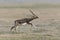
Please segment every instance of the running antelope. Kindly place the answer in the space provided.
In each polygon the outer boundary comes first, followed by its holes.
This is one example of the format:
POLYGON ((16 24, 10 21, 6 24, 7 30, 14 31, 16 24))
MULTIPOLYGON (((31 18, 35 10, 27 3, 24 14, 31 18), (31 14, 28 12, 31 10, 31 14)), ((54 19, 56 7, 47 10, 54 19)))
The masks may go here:
POLYGON ((15 28, 15 32, 16 31, 16 27, 19 25, 26 24, 28 24, 32 26, 34 25, 31 23, 29 23, 33 20, 38 18, 39 17, 35 15, 32 10, 29 9, 29 10, 32 14, 33 16, 31 18, 27 18, 19 19, 14 21, 14 26, 11 27, 11 30, 15 28))

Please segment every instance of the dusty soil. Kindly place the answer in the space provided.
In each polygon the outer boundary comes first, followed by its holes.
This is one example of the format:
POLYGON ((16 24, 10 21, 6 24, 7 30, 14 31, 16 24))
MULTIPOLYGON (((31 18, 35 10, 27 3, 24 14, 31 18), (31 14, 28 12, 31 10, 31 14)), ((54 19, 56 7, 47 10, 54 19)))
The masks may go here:
MULTIPOLYGON (((51 36, 55 37, 59 40, 60 40, 59 38, 60 36, 60 8, 43 8, 45 9, 41 8, 43 9, 32 9, 35 14, 40 18, 37 19, 32 21, 32 22, 34 26, 35 27, 30 28, 32 27, 30 25, 20 26, 17 28, 17 30, 19 33, 16 33, 20 35, 20 33, 22 33, 26 34, 25 33, 29 34, 30 33, 35 34, 36 32, 37 36, 39 34, 40 35, 47 36, 51 36)), ((18 19, 29 17, 32 17, 32 15, 29 11, 29 9, 15 8, 11 9, 13 8, 7 8, 9 9, 4 8, 6 9, 2 8, 0 10, 0 31, 1 35, 5 36, 5 35, 2 34, 11 34, 12 36, 12 32, 10 30, 11 26, 13 26, 15 20, 18 19)), ((48 38, 47 40, 49 40, 48 38)), ((6 36, 6 37, 7 37, 8 36, 6 36)), ((44 40, 44 39, 43 38, 43 40, 44 40)))

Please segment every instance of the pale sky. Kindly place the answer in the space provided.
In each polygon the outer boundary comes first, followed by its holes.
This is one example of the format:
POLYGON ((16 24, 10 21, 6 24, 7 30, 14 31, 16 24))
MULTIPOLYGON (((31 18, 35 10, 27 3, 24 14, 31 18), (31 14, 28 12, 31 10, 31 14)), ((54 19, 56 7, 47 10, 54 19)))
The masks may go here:
POLYGON ((0 3, 52 3, 57 4, 55 3, 60 3, 60 0, 0 0, 0 3))

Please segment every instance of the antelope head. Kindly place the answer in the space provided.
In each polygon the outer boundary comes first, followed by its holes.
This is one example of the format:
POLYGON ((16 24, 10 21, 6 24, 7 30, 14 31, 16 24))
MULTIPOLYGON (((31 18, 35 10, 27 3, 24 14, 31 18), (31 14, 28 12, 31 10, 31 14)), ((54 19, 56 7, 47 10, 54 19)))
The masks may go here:
POLYGON ((32 13, 34 19, 39 18, 39 17, 35 15, 31 9, 28 10, 32 13))

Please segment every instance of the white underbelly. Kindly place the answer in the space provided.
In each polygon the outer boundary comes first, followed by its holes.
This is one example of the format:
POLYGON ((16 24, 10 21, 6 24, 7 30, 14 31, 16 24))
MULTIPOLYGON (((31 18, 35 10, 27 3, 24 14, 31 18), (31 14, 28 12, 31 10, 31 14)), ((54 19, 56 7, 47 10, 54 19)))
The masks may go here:
POLYGON ((24 23, 21 25, 26 25, 28 23, 24 23))

